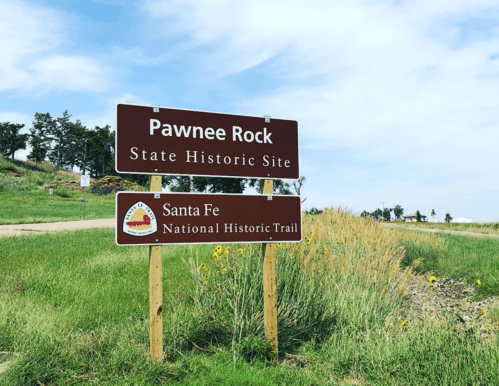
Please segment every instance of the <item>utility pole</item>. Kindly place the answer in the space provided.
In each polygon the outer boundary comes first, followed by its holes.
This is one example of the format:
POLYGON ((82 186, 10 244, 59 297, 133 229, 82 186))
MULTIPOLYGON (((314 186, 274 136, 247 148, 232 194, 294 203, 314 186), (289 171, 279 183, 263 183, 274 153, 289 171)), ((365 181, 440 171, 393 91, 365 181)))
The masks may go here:
POLYGON ((382 202, 383 206, 383 212, 384 210, 384 203, 386 202, 382 202))

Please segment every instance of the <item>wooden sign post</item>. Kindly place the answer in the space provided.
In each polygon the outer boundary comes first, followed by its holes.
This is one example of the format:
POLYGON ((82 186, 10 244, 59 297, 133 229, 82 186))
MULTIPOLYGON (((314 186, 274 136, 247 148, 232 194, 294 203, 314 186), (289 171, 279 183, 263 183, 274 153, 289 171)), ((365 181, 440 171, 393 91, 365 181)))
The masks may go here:
MULTIPOLYGON (((278 363, 278 341, 277 318, 276 280, 275 271, 275 263, 274 244, 266 243, 262 243, 263 263, 263 284, 264 306, 264 322, 265 336, 269 339, 274 352, 274 362, 278 363)), ((269 195, 273 195, 273 180, 264 180, 263 194, 269 195)))
MULTIPOLYGON (((163 358, 163 339, 162 316, 162 246, 149 246, 149 260, 150 264, 149 273, 149 305, 150 341, 150 352, 152 360, 161 361, 163 358)), ((162 192, 162 176, 151 176, 150 192, 162 192)))

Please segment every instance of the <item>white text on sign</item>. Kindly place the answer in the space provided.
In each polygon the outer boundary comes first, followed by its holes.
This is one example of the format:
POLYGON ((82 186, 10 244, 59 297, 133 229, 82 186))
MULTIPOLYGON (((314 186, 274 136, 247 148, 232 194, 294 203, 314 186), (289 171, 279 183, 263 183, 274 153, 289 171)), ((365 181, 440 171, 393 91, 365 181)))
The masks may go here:
MULTIPOLYGON (((163 136, 168 137, 181 137, 190 138, 188 137, 212 140, 216 139, 223 141, 226 139, 226 131, 222 128, 215 129, 211 127, 204 128, 200 126, 189 126, 164 123, 156 119, 150 119, 150 128, 149 132, 151 136, 155 135, 158 130, 162 129, 158 132, 163 136)), ((262 131, 255 133, 251 131, 244 131, 240 126, 232 126, 232 142, 246 142, 250 143, 254 141, 258 143, 272 144, 271 137, 272 133, 267 132, 267 128, 265 126, 262 131)))

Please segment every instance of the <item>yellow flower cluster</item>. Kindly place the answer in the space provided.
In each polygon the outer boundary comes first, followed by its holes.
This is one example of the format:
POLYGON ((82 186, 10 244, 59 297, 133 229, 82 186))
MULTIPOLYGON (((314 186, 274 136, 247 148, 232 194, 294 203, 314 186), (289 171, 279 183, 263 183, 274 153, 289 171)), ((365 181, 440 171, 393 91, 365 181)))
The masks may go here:
POLYGON ((198 267, 198 271, 200 271, 200 272, 208 270, 208 265, 207 263, 203 263, 198 267))
POLYGON ((437 280, 436 276, 431 276, 429 279, 429 286, 432 287, 433 285, 437 280))

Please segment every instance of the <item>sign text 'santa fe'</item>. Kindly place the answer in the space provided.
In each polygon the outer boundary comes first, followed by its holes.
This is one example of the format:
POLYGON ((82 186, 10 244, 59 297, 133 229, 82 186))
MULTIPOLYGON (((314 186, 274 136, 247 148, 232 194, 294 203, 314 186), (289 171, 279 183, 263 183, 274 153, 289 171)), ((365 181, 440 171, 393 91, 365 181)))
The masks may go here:
POLYGON ((150 245, 196 243, 276 242, 285 241, 302 241, 300 196, 283 196, 218 194, 163 193, 155 196, 153 192, 119 192, 116 196, 116 244, 121 245, 150 245))
POLYGON ((195 111, 160 108, 155 113, 153 107, 119 104, 117 108, 116 153, 116 170, 121 173, 192 175, 273 178, 297 179, 299 175, 298 164, 298 129, 296 121, 270 118, 243 116, 195 111))

